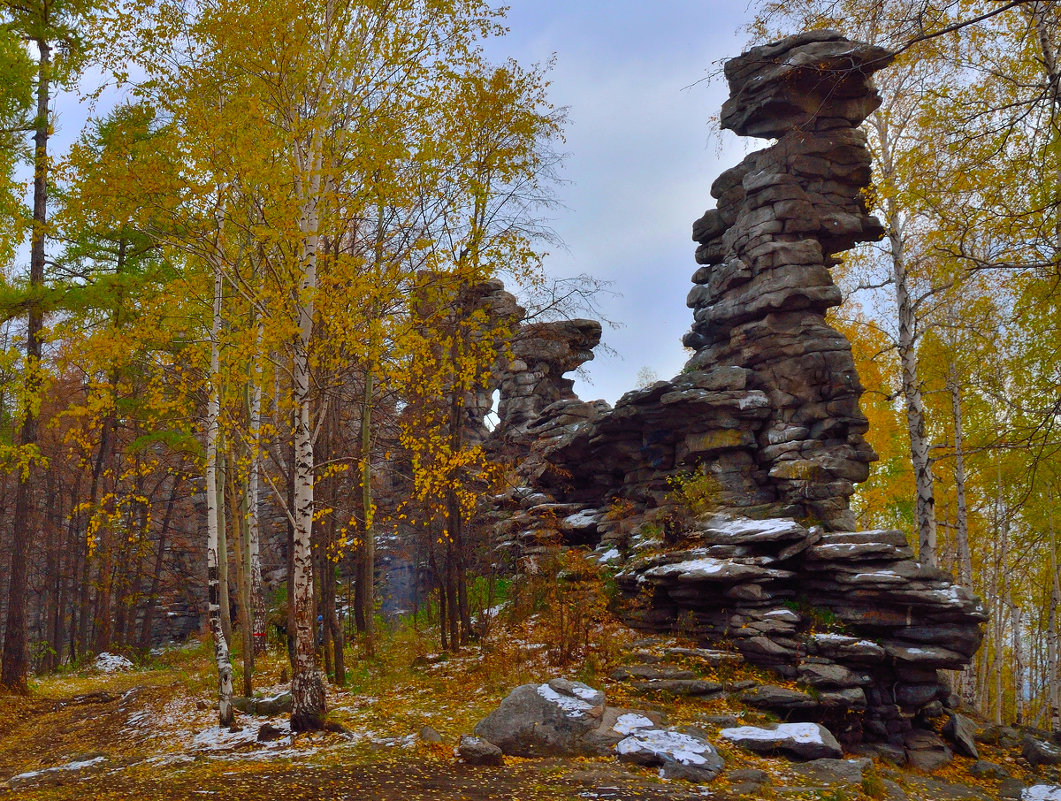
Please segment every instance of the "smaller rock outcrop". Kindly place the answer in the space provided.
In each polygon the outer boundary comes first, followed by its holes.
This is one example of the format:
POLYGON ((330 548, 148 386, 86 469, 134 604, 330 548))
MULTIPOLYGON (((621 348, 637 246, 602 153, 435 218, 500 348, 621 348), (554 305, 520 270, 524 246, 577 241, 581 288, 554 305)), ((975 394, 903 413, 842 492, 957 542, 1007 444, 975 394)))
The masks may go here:
POLYGON ((483 738, 466 735, 462 735, 457 748, 457 753, 468 765, 475 765, 498 766, 503 764, 503 754, 500 748, 483 738))
POLYGON ((654 728, 644 728, 621 740, 614 748, 620 760, 643 765, 660 767, 660 775, 665 778, 678 778, 696 782, 709 782, 719 774, 724 766, 724 761, 713 746, 703 737, 693 734, 654 728))

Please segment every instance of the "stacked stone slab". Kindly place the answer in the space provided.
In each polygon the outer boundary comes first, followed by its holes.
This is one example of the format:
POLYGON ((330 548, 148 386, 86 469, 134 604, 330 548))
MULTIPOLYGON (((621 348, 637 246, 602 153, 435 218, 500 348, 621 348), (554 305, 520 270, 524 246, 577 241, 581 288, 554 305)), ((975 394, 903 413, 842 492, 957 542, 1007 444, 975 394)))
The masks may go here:
POLYGON ((599 321, 584 319, 567 320, 524 324, 519 327, 511 341, 511 359, 499 369, 499 428, 510 433, 539 418, 545 408, 556 402, 578 400, 573 390, 574 380, 563 377, 565 373, 573 371, 594 357, 593 348, 600 343, 602 331, 599 321))
POLYGON ((869 150, 858 126, 881 102, 869 76, 892 61, 886 50, 846 40, 834 31, 807 33, 749 51, 724 66, 732 95, 722 108, 721 124, 741 135, 777 138, 775 145, 753 153, 717 179, 710 190, 718 205, 693 224, 698 269, 687 302, 694 310, 694 323, 683 343, 696 351, 689 365, 738 364, 750 370, 749 385, 768 394, 772 415, 758 433, 758 461, 783 499, 805 507, 808 515, 831 525, 851 528, 847 500, 875 457, 862 435, 869 427, 857 404, 862 390, 846 339, 826 323, 823 313, 842 299, 828 272, 837 254, 859 242, 880 239, 884 230, 867 211, 865 196, 871 175, 869 150))
POLYGON ((986 619, 978 600, 966 589, 954 586, 945 573, 916 563, 901 531, 826 532, 785 518, 758 520, 717 514, 686 530, 681 550, 655 551, 628 560, 616 580, 626 594, 643 602, 632 604, 631 620, 642 627, 659 631, 674 630, 677 621, 707 642, 730 642, 752 663, 772 668, 785 677, 799 681, 808 691, 747 700, 780 712, 792 711, 845 726, 840 733, 848 740, 890 741, 900 747, 910 731, 957 703, 936 670, 963 667, 972 657, 981 642, 980 624, 986 619), (865 711, 855 719, 847 716, 848 711, 865 711))

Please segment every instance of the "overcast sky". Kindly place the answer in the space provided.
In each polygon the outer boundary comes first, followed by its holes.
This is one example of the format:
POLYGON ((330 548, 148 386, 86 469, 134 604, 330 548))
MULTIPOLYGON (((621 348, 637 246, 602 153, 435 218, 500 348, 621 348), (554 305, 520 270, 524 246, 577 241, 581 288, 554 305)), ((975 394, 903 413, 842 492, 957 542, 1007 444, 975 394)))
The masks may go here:
POLYGON ((585 272, 613 282, 621 297, 601 300, 606 315, 623 327, 604 331, 605 340, 618 354, 600 354, 586 367, 590 383, 577 379, 576 392, 584 399, 604 398, 612 403, 624 392, 635 387, 638 370, 647 366, 663 379, 677 374, 688 356, 679 342, 692 321, 685 303, 695 265, 690 224, 713 204, 708 187, 721 171, 738 162, 747 148, 727 132, 719 139, 710 139, 708 120, 727 96, 722 82, 702 81, 718 60, 738 55, 747 36, 739 30, 747 18, 746 0, 512 0, 507 22, 511 32, 489 50, 525 62, 544 61, 555 54, 551 96, 555 105, 569 107, 564 176, 570 183, 558 188, 563 208, 554 212, 553 225, 566 244, 567 251, 553 250, 546 263, 551 275, 570 276, 585 272))

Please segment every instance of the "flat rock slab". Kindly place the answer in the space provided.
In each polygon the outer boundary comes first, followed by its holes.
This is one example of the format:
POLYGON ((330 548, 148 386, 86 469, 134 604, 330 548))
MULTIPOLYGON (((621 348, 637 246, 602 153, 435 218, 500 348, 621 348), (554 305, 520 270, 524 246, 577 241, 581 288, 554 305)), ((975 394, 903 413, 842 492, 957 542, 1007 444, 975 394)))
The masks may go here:
POLYGON ((816 699, 806 693, 773 685, 761 685, 742 693, 741 700, 746 703, 757 708, 780 712, 804 711, 818 708, 820 704, 816 699))
POLYGON ((699 782, 708 782, 715 778, 724 766, 724 761, 712 745, 701 737, 663 729, 640 729, 616 744, 615 750, 620 760, 646 765, 660 765, 663 778, 681 778, 699 782))
POLYGON ((813 760, 823 758, 841 759, 842 750, 832 733, 822 725, 811 722, 777 724, 775 728, 762 728, 749 726, 722 729, 719 735, 734 744, 760 754, 780 754, 799 760, 813 760))
POLYGON ((627 681, 632 679, 651 680, 690 680, 695 678, 693 671, 667 667, 653 667, 645 665, 633 665, 625 667, 620 667, 611 674, 611 678, 618 681, 627 681))
POLYGON ((724 693, 724 687, 720 683, 706 680, 690 679, 660 679, 643 681, 631 682, 630 687, 639 693, 658 692, 663 692, 679 696, 702 697, 711 697, 718 696, 724 693))

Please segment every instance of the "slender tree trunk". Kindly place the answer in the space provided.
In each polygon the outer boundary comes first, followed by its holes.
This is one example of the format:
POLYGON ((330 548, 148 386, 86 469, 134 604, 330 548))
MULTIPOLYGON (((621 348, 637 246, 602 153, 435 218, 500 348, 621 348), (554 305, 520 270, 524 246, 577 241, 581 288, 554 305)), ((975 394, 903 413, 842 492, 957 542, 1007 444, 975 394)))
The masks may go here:
POLYGON ((1059 655, 1058 622, 1058 608, 1061 603, 1061 580, 1059 580, 1056 553, 1056 537, 1052 517, 1049 522, 1051 590, 1048 618, 1047 657, 1049 719, 1051 732, 1061 730, 1061 683, 1058 666, 1059 655))
POLYGON ((363 512, 363 538, 358 580, 361 586, 360 601, 362 605, 360 617, 364 624, 363 634, 364 652, 367 658, 375 658, 374 620, 375 604, 374 582, 375 574, 375 547, 373 525, 373 514, 371 448, 371 423, 374 385, 372 369, 368 368, 365 373, 364 388, 360 426, 362 508, 363 512))
POLYGON ((140 650, 146 653, 150 648, 155 612, 158 602, 161 579, 163 571, 168 532, 180 479, 175 477, 172 486, 161 526, 149 593, 145 601, 140 636, 140 650))
POLYGON ((249 408, 249 420, 251 451, 248 469, 246 500, 246 513, 250 562, 250 588, 253 611, 253 649, 256 654, 264 654, 266 649, 266 609, 263 590, 260 549, 259 485, 262 390, 262 378, 259 363, 264 327, 260 318, 257 322, 257 337, 258 341, 252 378, 249 408))
POLYGON ((218 671, 219 721, 221 726, 230 726, 236 720, 232 703, 233 689, 233 674, 228 642, 222 626, 219 578, 219 535, 220 523, 218 482, 219 396, 219 360, 221 313, 223 282, 220 268, 215 266, 215 278, 211 350, 210 384, 206 426, 206 490, 208 539, 207 544, 209 607, 209 621, 214 642, 215 656, 218 671))
MULTIPOLYGON (((48 159, 47 149, 50 130, 48 115, 51 75, 50 44, 37 38, 38 60, 36 115, 34 122, 34 158, 33 219, 30 260, 30 290, 34 295, 29 304, 26 338, 26 397, 33 398, 38 394, 41 381, 41 336, 43 328, 43 306, 37 294, 44 286, 48 159)), ((0 689, 21 694, 27 693, 28 659, 27 630, 28 566, 31 543, 36 536, 38 523, 32 495, 37 471, 28 466, 19 476, 13 517, 11 558, 9 571, 6 622, 0 669, 0 689)), ((25 412, 19 438, 21 445, 29 451, 36 451, 38 438, 38 416, 31 405, 25 412)))
MULTIPOLYGON (((903 222, 897 203, 890 199, 885 201, 885 213, 892 266, 892 275, 897 307, 901 389, 905 406, 916 492, 915 511, 919 545, 919 559, 924 565, 937 566, 935 502, 928 443, 925 431, 925 415, 921 387, 917 374, 917 335, 914 304, 910 295, 903 222)), ((874 115, 872 119, 878 135, 881 150, 880 159, 884 179, 889 180, 894 177, 890 134, 887 122, 874 115)))
MULTIPOLYGON (((218 509, 218 583, 221 625, 225 638, 230 648, 233 641, 232 622, 230 603, 229 558, 225 488, 227 484, 227 474, 224 455, 219 452, 217 467, 217 497, 216 501, 218 509)), ((219 447, 223 447, 224 441, 219 435, 219 447)))
POLYGON ((250 594, 250 558, 249 543, 244 524, 246 518, 245 497, 241 504, 236 487, 237 475, 234 459, 231 453, 227 454, 226 484, 229 508, 232 516, 232 531, 235 538, 233 544, 236 568, 237 596, 239 600, 238 618, 241 637, 241 653, 243 665, 243 695, 249 697, 253 696, 254 651, 250 594))
POLYGON ((291 717, 292 731, 320 729, 324 724, 325 699, 323 682, 318 668, 313 611, 313 568, 311 543, 314 512, 314 467, 310 365, 310 350, 313 333, 319 240, 319 201, 321 196, 322 134, 318 128, 313 132, 307 153, 295 148, 299 171, 298 190, 302 199, 300 268, 302 272, 297 309, 298 332, 293 353, 293 389, 296 418, 294 437, 294 506, 293 593, 296 634, 295 662, 292 686, 293 707, 291 717))

